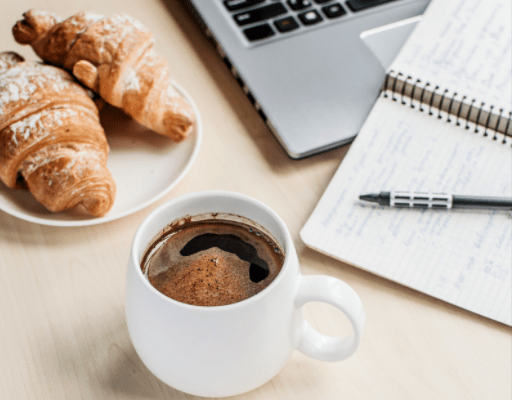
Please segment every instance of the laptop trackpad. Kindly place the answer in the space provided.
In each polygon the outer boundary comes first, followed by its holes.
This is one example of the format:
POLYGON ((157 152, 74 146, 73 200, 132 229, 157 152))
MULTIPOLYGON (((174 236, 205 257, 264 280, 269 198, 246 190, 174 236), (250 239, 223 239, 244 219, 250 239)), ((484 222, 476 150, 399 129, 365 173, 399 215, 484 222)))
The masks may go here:
POLYGON ((387 70, 401 49, 419 21, 421 20, 422 16, 418 16, 411 18, 362 32, 360 36, 365 44, 377 58, 385 70, 387 70))

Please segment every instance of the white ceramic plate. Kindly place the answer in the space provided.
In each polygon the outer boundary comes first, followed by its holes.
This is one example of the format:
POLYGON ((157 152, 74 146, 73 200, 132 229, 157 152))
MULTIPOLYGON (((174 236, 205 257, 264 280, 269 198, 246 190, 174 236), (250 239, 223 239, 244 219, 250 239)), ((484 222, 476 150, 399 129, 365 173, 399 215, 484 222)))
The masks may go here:
POLYGON ((98 224, 124 217, 145 208, 162 197, 180 182, 192 165, 198 153, 202 137, 202 122, 196 105, 187 93, 177 84, 172 84, 185 96, 192 106, 196 115, 195 131, 181 143, 174 143, 168 138, 157 134, 142 126, 114 107, 106 106, 101 113, 101 123, 105 130, 110 148, 108 163, 108 168, 117 184, 117 192, 113 207, 104 217, 96 218, 74 211, 54 213, 49 211, 43 206, 26 190, 10 189, 0 181, 0 209, 16 217, 35 223, 56 226, 81 226, 98 224))

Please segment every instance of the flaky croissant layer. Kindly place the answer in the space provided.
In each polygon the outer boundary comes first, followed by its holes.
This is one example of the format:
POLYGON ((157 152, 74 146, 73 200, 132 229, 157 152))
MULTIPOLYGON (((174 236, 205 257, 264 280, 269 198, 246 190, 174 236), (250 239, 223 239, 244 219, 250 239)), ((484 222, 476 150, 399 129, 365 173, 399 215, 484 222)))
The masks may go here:
POLYGON ((23 177, 27 183, 29 189, 37 200, 42 202, 48 198, 52 198, 53 202, 48 202, 47 208, 54 212, 73 208, 79 204, 85 207, 92 216, 100 216, 105 214, 105 210, 109 210, 113 204, 115 189, 114 181, 109 176, 105 177, 105 169, 101 167, 106 161, 103 154, 95 150, 92 144, 59 144, 48 146, 33 154, 24 161, 21 169, 23 177))
POLYGON ((108 17, 87 12, 82 12, 64 20, 54 14, 35 10, 31 10, 23 14, 24 19, 17 22, 12 31, 18 43, 29 44, 40 57, 49 63, 66 68, 83 84, 96 92, 107 102, 122 109, 136 120, 156 132, 169 137, 176 141, 181 141, 192 132, 195 118, 191 105, 174 89, 170 81, 167 61, 156 53, 153 46, 154 40, 152 34, 138 21, 126 15, 115 15, 108 17))
POLYGON ((51 211, 63 211, 81 204, 92 216, 101 216, 108 212, 114 201, 116 189, 114 181, 106 166, 107 162, 108 146, 104 132, 99 122, 98 110, 86 91, 65 71, 54 67, 25 61, 16 53, 0 53, 0 178, 8 187, 15 188, 27 187, 38 201, 51 211))

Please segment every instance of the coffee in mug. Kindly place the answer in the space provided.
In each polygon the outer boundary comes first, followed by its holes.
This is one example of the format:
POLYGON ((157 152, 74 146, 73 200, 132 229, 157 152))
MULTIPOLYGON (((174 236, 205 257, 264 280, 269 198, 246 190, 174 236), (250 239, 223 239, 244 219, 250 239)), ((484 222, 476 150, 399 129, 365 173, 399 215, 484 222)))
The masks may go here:
POLYGON ((188 194, 168 201, 147 216, 135 234, 128 265, 126 287, 126 314, 128 330, 134 347, 144 364, 162 381, 175 388, 191 394, 210 398, 237 395, 258 387, 276 375, 285 365, 295 350, 315 359, 331 362, 345 360, 357 350, 362 336, 365 318, 362 304, 357 294, 345 283, 333 277, 318 275, 302 275, 292 237, 283 220, 267 205, 242 194, 222 191, 208 191, 188 194), (320 301, 336 307, 349 319, 353 332, 343 337, 329 337, 314 330, 303 317, 303 305, 312 301, 320 301), (220 277, 226 278, 226 287, 242 296, 233 299, 214 295, 222 288, 209 291, 198 283, 221 283, 220 277), (146 254, 150 264, 149 276, 160 280, 162 292, 151 283, 141 266, 146 254), (212 264, 222 256, 225 271, 217 276, 212 264), (219 306, 202 306, 187 304, 184 300, 191 300, 195 304, 222 304, 226 300, 237 302, 219 306), (196 297, 191 295, 191 286, 203 288, 196 297), (179 257, 188 258, 191 268, 181 264, 178 254, 182 252, 179 257), (167 289, 182 300, 176 301, 164 294, 167 289), (256 228, 261 235, 248 234, 250 228, 256 228), (153 260, 160 250, 162 263, 153 260))
POLYGON ((166 296, 183 303, 200 306, 217 306, 226 305, 242 301, 260 292, 268 286, 280 272, 285 258, 284 252, 276 239, 262 229, 257 228, 255 223, 251 221, 243 222, 234 220, 240 217, 215 213, 205 219, 195 220, 191 217, 183 218, 172 223, 149 244, 141 263, 141 269, 153 287, 166 296))

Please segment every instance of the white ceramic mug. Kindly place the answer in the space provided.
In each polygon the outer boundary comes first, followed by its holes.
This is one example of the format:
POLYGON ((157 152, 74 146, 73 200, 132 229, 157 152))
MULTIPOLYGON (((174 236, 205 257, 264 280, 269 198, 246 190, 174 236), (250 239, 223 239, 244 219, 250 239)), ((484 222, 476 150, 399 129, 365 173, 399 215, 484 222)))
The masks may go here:
POLYGON ((241 194, 219 191, 207 191, 194 193, 173 199, 153 211, 143 222, 137 231, 133 241, 127 275, 126 294, 126 315, 129 332, 134 346, 142 361, 154 375, 167 384, 184 392, 200 396, 215 397, 235 395, 254 389, 269 380, 281 370, 295 349, 310 357, 325 361, 340 361, 354 353, 359 344, 364 326, 364 311, 359 297, 347 284, 330 276, 301 276, 298 259, 289 231, 280 217, 265 204, 241 194), (210 307, 191 305, 172 300, 153 288, 141 270, 140 263, 148 244, 170 223, 185 216, 213 213, 230 213, 255 221, 255 226, 264 227, 281 245, 285 253, 285 261, 280 273, 268 287, 248 299, 229 305, 210 307), (302 306, 309 301, 321 301, 335 306, 347 316, 352 326, 352 334, 346 337, 333 338, 318 333, 303 318, 302 306))

